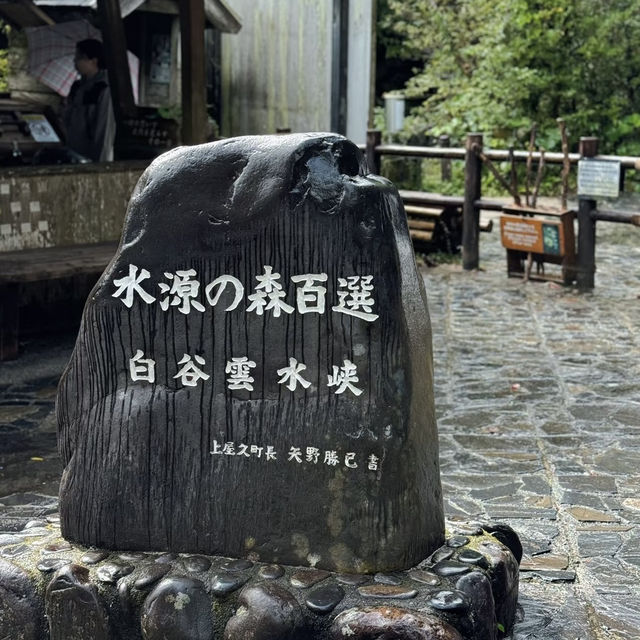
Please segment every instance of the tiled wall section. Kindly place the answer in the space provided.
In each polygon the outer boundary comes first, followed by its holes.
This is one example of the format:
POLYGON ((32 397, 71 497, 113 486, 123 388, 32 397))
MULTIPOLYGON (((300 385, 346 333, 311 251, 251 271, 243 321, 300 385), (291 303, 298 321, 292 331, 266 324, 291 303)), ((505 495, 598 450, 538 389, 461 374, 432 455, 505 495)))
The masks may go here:
POLYGON ((52 246, 61 246, 119 240, 128 201, 136 183, 148 163, 137 161, 103 164, 39 168, 33 167, 0 171, 0 252, 52 246))

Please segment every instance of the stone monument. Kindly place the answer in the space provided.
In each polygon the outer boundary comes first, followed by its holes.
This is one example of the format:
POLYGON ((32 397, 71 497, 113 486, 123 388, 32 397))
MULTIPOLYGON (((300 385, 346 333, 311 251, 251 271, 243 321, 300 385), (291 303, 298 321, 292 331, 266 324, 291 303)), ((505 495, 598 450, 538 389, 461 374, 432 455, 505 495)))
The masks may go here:
POLYGON ((170 151, 150 164, 132 196, 118 252, 88 299, 75 350, 60 384, 58 399, 59 443, 64 465, 59 513, 25 523, 23 529, 0 537, 0 637, 24 640, 264 640, 411 638, 422 640, 495 640, 509 632, 515 618, 521 545, 508 526, 457 522, 444 527, 432 385, 431 335, 423 283, 417 271, 402 203, 390 181, 368 174, 359 148, 336 134, 240 138, 170 151))
POLYGON ((160 156, 144 173, 132 197, 119 250, 88 300, 75 350, 60 385, 58 411, 64 472, 61 490, 62 533, 68 540, 104 548, 209 553, 360 573, 407 568, 421 561, 443 542, 444 529, 432 387, 431 333, 422 281, 417 272, 401 201, 388 180, 367 174, 359 148, 335 134, 237 138, 204 146, 180 148, 160 156))

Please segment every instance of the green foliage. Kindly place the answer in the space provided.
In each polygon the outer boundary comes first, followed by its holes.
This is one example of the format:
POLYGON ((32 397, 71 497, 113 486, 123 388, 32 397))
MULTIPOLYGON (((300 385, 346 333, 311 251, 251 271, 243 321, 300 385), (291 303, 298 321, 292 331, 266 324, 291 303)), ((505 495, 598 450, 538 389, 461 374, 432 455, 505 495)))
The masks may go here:
MULTIPOLYGON (((9 90, 8 81, 8 77, 10 72, 9 57, 9 53, 7 49, 0 49, 0 92, 6 92, 9 90)), ((11 30, 9 25, 0 19, 0 30, 5 36, 9 36, 11 30)))
POLYGON ((165 119, 175 120, 176 122, 180 123, 182 119, 182 109, 180 104, 169 104, 164 106, 158 107, 157 112, 160 118, 165 119))
POLYGON ((380 20, 381 36, 390 54, 408 59, 421 59, 424 65, 407 84, 406 96, 424 100, 406 120, 407 135, 427 134, 436 136, 445 133, 460 142, 467 132, 483 132, 488 146, 526 148, 532 122, 538 123, 538 145, 550 150, 560 150, 560 138, 555 118, 564 117, 574 145, 580 135, 600 136, 602 152, 640 155, 640 13, 637 0, 412 0, 381 0, 380 20))
POLYGON ((0 50, 0 92, 7 92, 9 89, 8 82, 8 78, 10 69, 9 67, 8 52, 5 48, 5 50, 0 50))

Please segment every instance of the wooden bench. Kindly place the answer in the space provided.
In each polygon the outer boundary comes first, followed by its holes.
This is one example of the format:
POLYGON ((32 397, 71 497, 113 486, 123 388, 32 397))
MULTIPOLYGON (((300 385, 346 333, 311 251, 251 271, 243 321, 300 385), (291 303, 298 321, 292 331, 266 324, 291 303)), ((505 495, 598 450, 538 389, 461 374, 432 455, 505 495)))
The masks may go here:
MULTIPOLYGON (((417 251, 427 252, 440 251, 452 254, 456 253, 462 241, 462 206, 459 202, 460 198, 430 194, 423 192, 400 189, 399 193, 403 201, 408 223, 410 236, 417 251), (433 199, 443 204, 432 204, 433 199)), ((491 232, 493 224, 490 220, 489 223, 480 226, 480 231, 491 232)))
POLYGON ((117 242, 102 243, 20 250, 0 253, 0 361, 16 358, 18 354, 18 342, 20 331, 20 308, 23 290, 29 284, 79 276, 95 276, 96 280, 102 273, 116 252, 117 242))
POLYGON ((434 233, 444 211, 443 207, 427 207, 405 204, 405 210, 408 222, 410 235, 415 244, 431 244, 433 241, 434 233))
POLYGON ((429 203, 429 194, 421 192, 408 190, 400 190, 399 192, 404 204, 410 234, 415 250, 425 252, 441 251, 449 253, 455 253, 461 241, 462 219, 462 212, 460 207, 452 203, 447 203, 435 205, 429 203))

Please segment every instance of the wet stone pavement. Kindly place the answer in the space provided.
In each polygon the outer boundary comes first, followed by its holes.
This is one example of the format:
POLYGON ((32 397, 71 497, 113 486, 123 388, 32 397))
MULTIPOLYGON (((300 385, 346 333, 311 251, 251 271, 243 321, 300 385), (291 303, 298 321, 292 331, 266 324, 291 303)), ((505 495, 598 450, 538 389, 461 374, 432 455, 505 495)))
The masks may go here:
MULTIPOLYGON (((445 508, 449 520, 489 520, 509 523, 520 535, 525 552, 521 567, 518 621, 511 637, 518 640, 599 640, 640 638, 640 228, 599 222, 595 291, 586 295, 555 284, 507 279, 505 257, 497 232, 481 235, 481 271, 464 274, 457 263, 424 270, 434 335, 435 387, 445 508)), ((55 445, 54 387, 75 340, 73 335, 26 342, 19 360, 0 364, 0 531, 6 536, 30 519, 55 513, 60 468, 55 445)))

